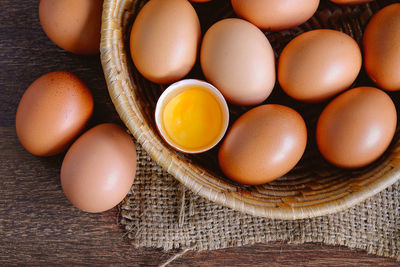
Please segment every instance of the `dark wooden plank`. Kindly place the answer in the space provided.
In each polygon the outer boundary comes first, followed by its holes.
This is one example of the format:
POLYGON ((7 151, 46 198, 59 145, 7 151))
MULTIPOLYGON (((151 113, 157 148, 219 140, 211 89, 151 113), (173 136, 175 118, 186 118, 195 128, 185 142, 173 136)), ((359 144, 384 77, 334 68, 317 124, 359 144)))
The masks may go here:
MULTIPOLYGON (((47 158, 36 157, 26 152, 19 143, 16 137, 14 126, 16 108, 19 100, 26 88, 38 77, 50 71, 65 70, 72 71, 84 80, 92 90, 95 100, 95 113, 91 123, 112 122, 121 123, 109 99, 98 56, 87 57, 74 55, 64 51, 51 43, 40 28, 37 11, 39 1, 25 0, 21 1, 0 0, 0 169, 0 265, 40 265, 44 266, 60 264, 99 265, 115 264, 145 266, 156 266, 171 257, 176 251, 164 252, 160 249, 152 248, 134 249, 124 236, 124 231, 118 223, 118 210, 114 209, 101 214, 90 214, 79 211, 69 204, 62 192, 59 180, 59 172, 63 155, 47 158)), ((178 266, 204 266, 227 265, 231 266, 290 265, 307 265, 311 266, 332 265, 347 265, 394 266, 399 265, 394 260, 368 255, 362 251, 317 244, 290 245, 278 242, 213 251, 189 252, 171 264, 178 266)))
MULTIPOLYGON (((113 263, 129 264, 147 266, 155 266, 172 256, 175 252, 165 253, 159 249, 134 249, 124 237, 123 229, 117 224, 117 209, 100 214, 90 214, 79 211, 70 205, 62 193, 59 181, 59 169, 61 164, 62 156, 47 158, 36 157, 26 152, 19 144, 12 127, 1 127, 0 132, 0 178, 0 224, 2 236, 0 243, 0 258, 3 263, 30 264, 46 265, 51 264, 68 264, 107 265, 113 263)), ((240 266, 263 265, 267 263, 282 264, 305 264, 315 266, 322 264, 349 265, 356 266, 360 264, 393 266, 397 265, 394 260, 375 257, 359 251, 352 251, 346 248, 327 246, 318 244, 292 245, 281 243, 271 243, 215 251, 189 252, 173 264, 180 266, 210 266, 221 265, 240 266)))
MULTIPOLYGON (((0 242, 0 259, 3 263, 32 264, 46 265, 51 264, 69 264, 106 265, 114 263, 154 266, 166 260, 176 252, 169 252, 165 253, 159 249, 134 249, 124 237, 123 229, 117 223, 117 209, 100 214, 90 214, 77 210, 70 205, 62 193, 59 180, 59 170, 62 159, 62 155, 49 158, 36 157, 26 152, 19 144, 13 127, 0 127, 0 231, 2 235, 0 242)), ((221 265, 240 266, 263 265, 267 263, 285 264, 305 264, 315 266, 322 264, 349 265, 356 266, 360 264, 393 266, 397 264, 394 260, 376 257, 357 250, 353 251, 342 247, 335 247, 317 244, 293 245, 288 245, 284 243, 270 243, 215 251, 189 252, 173 264, 180 266, 210 266, 221 265)))

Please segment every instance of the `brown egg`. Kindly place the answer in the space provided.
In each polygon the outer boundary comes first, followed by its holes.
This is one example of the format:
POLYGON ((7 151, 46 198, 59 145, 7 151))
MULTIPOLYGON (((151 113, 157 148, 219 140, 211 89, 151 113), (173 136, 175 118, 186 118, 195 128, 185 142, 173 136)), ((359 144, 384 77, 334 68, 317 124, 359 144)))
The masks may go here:
POLYGON ((31 153, 40 156, 50 156, 64 151, 77 135, 83 130, 93 111, 93 100, 91 92, 83 82, 78 77, 71 73, 59 71, 61 72, 54 72, 43 75, 31 84, 22 97, 18 106, 16 116, 16 131, 21 144, 31 153))
POLYGON ((362 4, 374 1, 375 0, 330 0, 330 1, 335 3, 338 4, 347 5, 362 4))
POLYGON ((371 163, 381 156, 388 147, 394 135, 397 121, 397 116, 396 109, 393 102, 389 96, 381 90, 371 87, 358 87, 350 90, 342 94, 330 102, 320 115, 317 125, 316 136, 319 149, 324 158, 333 164, 345 168, 357 168, 367 165, 371 163))
POLYGON ((268 40, 262 32, 254 25, 242 19, 231 18, 222 20, 216 23, 208 29, 203 39, 200 55, 201 66, 206 79, 219 89, 226 99, 230 102, 237 105, 255 105, 261 103, 270 95, 275 83, 275 62, 274 53, 268 40))
POLYGON ((61 169, 61 182, 62 188, 67 198, 75 207, 88 212, 101 212, 112 208, 118 204, 126 195, 129 191, 133 183, 136 170, 136 155, 135 144, 127 132, 117 125, 108 123, 99 125, 89 130, 76 140, 68 151, 63 161, 61 169))
POLYGON ((232 126, 223 142, 218 155, 220 167, 227 177, 239 183, 250 185, 254 185, 266 183, 278 178, 290 171, 295 166, 302 156, 306 147, 307 137, 307 131, 305 123, 303 119, 297 112, 290 108, 285 106, 274 104, 269 104, 256 107, 242 115, 232 126))
POLYGON ((362 60, 361 51, 355 40, 346 34, 333 30, 324 29, 322 30, 313 30, 302 34, 293 39, 283 50, 280 56, 278 66, 278 80, 283 90, 291 97, 300 101, 313 102, 323 101, 328 99, 351 86, 355 80, 361 68, 362 60))
POLYGON ((385 90, 394 91, 400 90, 400 3, 387 6, 374 15, 367 26, 364 35, 363 41, 365 61, 365 69, 372 80, 380 87, 385 90))
POLYGON ((140 11, 134 22, 131 32, 130 41, 130 46, 132 59, 137 69, 144 77, 153 82, 162 84, 174 82, 184 77, 191 70, 195 63, 201 34, 200 27, 200 23, 196 12, 190 3, 185 0, 150 0, 140 11))
POLYGON ((101 20, 103 0, 41 0, 39 6, 39 18, 44 31, 51 40, 60 47, 73 53, 82 54, 94 54, 99 53, 100 37, 101 20))
POLYGON ((258 27, 267 30, 277 31, 279 30, 288 29, 299 25, 305 22, 310 18, 311 18, 316 11, 319 5, 320 0, 242 0, 231 0, 232 5, 236 14, 252 23, 258 27))

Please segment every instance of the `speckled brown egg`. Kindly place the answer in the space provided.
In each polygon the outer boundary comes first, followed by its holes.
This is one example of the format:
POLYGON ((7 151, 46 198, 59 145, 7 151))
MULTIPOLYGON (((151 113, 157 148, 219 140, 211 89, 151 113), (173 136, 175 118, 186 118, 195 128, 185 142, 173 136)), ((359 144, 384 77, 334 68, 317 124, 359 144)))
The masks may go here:
POLYGON ((200 61, 203 72, 207 80, 217 87, 228 101, 233 104, 246 106, 259 104, 265 100, 270 94, 275 84, 275 59, 273 50, 266 36, 254 25, 244 20, 235 18, 230 18, 219 21, 210 27, 203 38, 200 54, 200 61))
POLYGON ((320 0, 242 0, 231 0, 232 5, 236 14, 254 24, 258 27, 267 30, 277 31, 278 30, 288 29, 299 25, 305 22, 310 18, 311 18, 316 11, 319 5, 320 0))
POLYGON ((99 53, 101 20, 103 0, 41 0, 39 6, 39 14, 40 22, 44 31, 51 40, 60 47, 73 53, 82 54, 94 54, 99 53))
POLYGON ((140 73, 149 80, 156 83, 165 84, 174 82, 184 77, 192 68, 196 61, 201 32, 200 29, 200 23, 196 12, 191 4, 186 0, 151 0, 146 3, 137 16, 133 24, 130 37, 130 47, 132 60, 140 73))
POLYGON ((357 77, 362 65, 362 58, 360 49, 356 41, 347 34, 334 30, 323 29, 309 31, 302 34, 291 40, 283 50, 280 56, 278 66, 278 80, 283 90, 291 97, 300 101, 313 102, 317 102, 326 100, 346 89, 350 87, 357 77))
POLYGON ((380 88, 391 91, 396 91, 400 90, 400 3, 387 6, 374 15, 367 26, 364 34, 363 41, 365 61, 365 69, 370 77, 380 88))
POLYGON ((118 204, 126 195, 129 191, 133 183, 136 170, 136 152, 134 142, 127 132, 119 126, 111 123, 107 123, 96 126, 89 130, 76 140, 68 151, 63 161, 61 169, 61 182, 62 188, 67 198, 75 207, 88 212, 101 212, 112 208, 118 204))
POLYGON ((227 177, 241 184, 254 185, 266 183, 278 178, 290 171, 302 157, 307 143, 307 131, 305 123, 301 115, 294 110, 285 106, 274 104, 266 104, 252 109, 241 116, 232 126, 222 144, 219 151, 218 157, 220 167, 227 177))
POLYGON ((316 134, 318 147, 322 155, 331 163, 340 167, 349 168, 355 168, 362 167, 371 163, 380 157, 388 147, 394 135, 397 121, 397 116, 396 109, 392 100, 384 91, 371 87, 358 87, 350 90, 342 94, 330 102, 320 115, 317 125, 316 134))
POLYGON ((40 156, 50 156, 64 151, 73 140, 84 128, 92 114, 93 110, 93 98, 91 93, 87 86, 75 75, 71 73, 61 71, 46 74, 34 81, 25 92, 19 103, 16 115, 16 132, 21 143, 30 153, 40 156))

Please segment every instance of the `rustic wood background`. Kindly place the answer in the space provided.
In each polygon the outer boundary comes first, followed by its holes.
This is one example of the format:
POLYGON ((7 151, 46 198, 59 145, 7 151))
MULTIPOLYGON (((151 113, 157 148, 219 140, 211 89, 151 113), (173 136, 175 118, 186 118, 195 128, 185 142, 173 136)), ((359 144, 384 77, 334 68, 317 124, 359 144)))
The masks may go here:
MULTIPOLYGON (((165 261, 176 252, 164 252, 160 249, 150 248, 135 249, 128 243, 123 230, 118 224, 118 212, 116 208, 101 214, 90 214, 77 210, 69 204, 62 192, 59 179, 59 172, 63 155, 46 158, 37 157, 26 152, 17 140, 14 123, 16 110, 19 100, 26 89, 36 78, 51 71, 64 70, 70 71, 82 78, 91 89, 95 100, 95 109, 91 125, 106 122, 121 123, 108 96, 105 82, 98 55, 90 57, 74 55, 59 48, 50 41, 41 29, 38 17, 38 0, 0 0, 0 166, 0 265, 41 265, 45 266, 58 264, 69 265, 120 265, 155 266, 165 261)), ((207 266, 226 265, 230 266, 293 265, 321 266, 326 265, 345 266, 399 266, 395 260, 368 255, 362 251, 319 244, 301 244, 269 243, 215 251, 189 252, 171 264, 179 266, 207 266)))

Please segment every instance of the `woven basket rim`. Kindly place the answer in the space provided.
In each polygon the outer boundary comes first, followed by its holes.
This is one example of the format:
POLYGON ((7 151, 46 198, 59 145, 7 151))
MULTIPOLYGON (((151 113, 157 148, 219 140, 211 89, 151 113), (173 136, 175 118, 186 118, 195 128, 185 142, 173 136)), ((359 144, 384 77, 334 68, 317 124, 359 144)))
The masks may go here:
POLYGON ((319 204, 311 205, 307 207, 299 207, 281 206, 277 207, 265 206, 244 196, 232 186, 222 181, 212 181, 212 175, 206 171, 200 171, 189 164, 182 164, 177 156, 168 152, 151 130, 149 124, 144 120, 140 111, 135 105, 132 90, 135 86, 131 81, 125 77, 128 72, 126 60, 130 60, 124 52, 123 31, 118 17, 124 9, 123 4, 127 1, 121 0, 105 0, 103 8, 100 51, 102 65, 110 97, 120 117, 135 138, 154 161, 166 170, 180 182, 195 193, 218 204, 255 216, 277 219, 292 220, 296 219, 309 218, 326 215, 344 210, 358 204, 393 184, 400 179, 400 149, 398 144, 389 156, 390 160, 385 161, 387 169, 378 171, 388 172, 380 178, 356 191, 341 198, 319 204), (206 177, 210 178, 209 182, 206 177))

